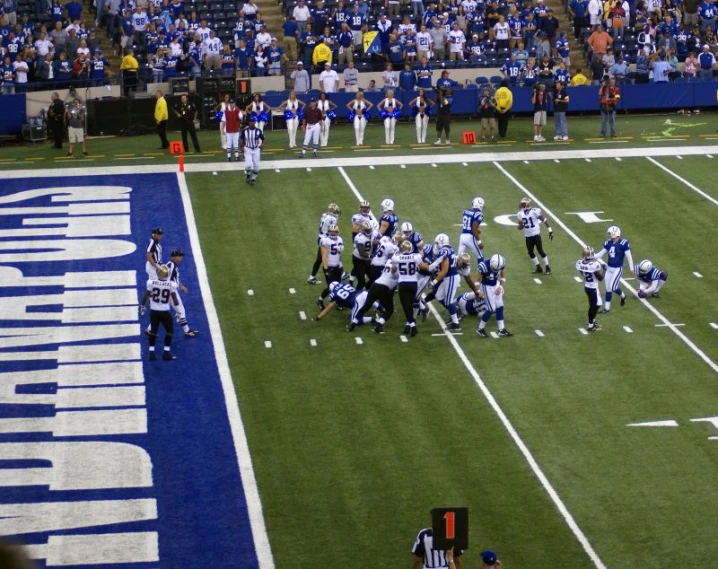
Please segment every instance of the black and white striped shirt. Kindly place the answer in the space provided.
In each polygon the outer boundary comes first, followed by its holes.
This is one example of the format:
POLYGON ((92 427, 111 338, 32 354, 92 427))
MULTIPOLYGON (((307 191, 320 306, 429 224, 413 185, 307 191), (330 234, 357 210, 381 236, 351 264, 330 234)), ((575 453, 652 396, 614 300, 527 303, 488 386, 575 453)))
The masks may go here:
MULTIPOLYGON (((431 528, 425 528, 420 531, 412 548, 412 553, 418 557, 423 558, 424 569, 439 569, 448 568, 445 551, 433 549, 433 533, 431 528)), ((454 553, 455 558, 463 554, 463 550, 459 550, 454 553)))
POLYGON ((166 265, 169 270, 169 275, 170 275, 169 279, 179 285, 180 281, 179 280, 179 266, 173 261, 171 260, 166 263, 166 265))
POLYGON ((261 147, 263 142, 265 138, 262 132, 259 128, 247 126, 242 130, 241 137, 242 145, 250 149, 256 149, 261 147))
POLYGON ((162 257, 162 247, 160 243, 152 238, 150 238, 147 245, 146 250, 147 253, 151 253, 156 264, 160 264, 162 257))

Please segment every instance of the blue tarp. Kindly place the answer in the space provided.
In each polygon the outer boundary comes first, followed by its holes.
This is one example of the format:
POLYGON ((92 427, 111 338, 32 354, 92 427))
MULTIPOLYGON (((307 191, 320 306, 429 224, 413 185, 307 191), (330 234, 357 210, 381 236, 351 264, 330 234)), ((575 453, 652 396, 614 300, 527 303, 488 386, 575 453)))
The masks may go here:
POLYGON ((22 125, 27 122, 26 115, 26 94, 14 94, 12 95, 2 95, 0 98, 0 135, 13 135, 21 132, 22 125))

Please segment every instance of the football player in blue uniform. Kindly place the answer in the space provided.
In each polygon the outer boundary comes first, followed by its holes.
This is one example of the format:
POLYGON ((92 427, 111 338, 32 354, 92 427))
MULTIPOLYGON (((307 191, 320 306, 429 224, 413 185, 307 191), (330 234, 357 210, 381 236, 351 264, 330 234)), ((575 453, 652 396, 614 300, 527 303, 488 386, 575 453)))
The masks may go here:
POLYGON ((600 251, 594 256, 599 261, 607 252, 608 258, 605 280, 605 306, 602 313, 609 313, 613 292, 616 292, 620 297, 620 304, 624 307, 626 300, 626 295, 620 288, 620 282, 623 270, 624 258, 628 262, 631 272, 634 273, 634 266, 629 241, 626 239, 621 238, 621 229, 617 226, 610 226, 607 231, 608 238, 600 251))
POLYGON ((654 266, 650 260, 644 259, 633 269, 639 282, 639 290, 638 294, 639 298, 645 298, 649 296, 654 297, 659 297, 658 293, 665 283, 668 277, 667 273, 654 266))
POLYGON ((408 241, 413 247, 412 253, 418 253, 423 251, 424 245, 422 235, 418 232, 414 230, 412 224, 409 222, 403 222, 401 225, 401 231, 404 238, 404 242, 408 241))
POLYGON ((459 240, 458 255, 464 253, 467 249, 475 258, 480 259, 483 257, 482 251, 481 234, 480 226, 484 219, 484 215, 483 211, 485 203, 481 197, 477 197, 472 200, 471 208, 465 209, 462 215, 462 229, 459 240))
POLYGON ((479 279, 483 295, 486 301, 487 308, 481 317, 476 333, 483 338, 488 337, 485 328, 490 317, 495 311, 498 328, 498 335, 504 337, 509 337, 513 335, 505 328, 504 319, 503 285, 506 281, 506 260, 502 255, 494 254, 487 260, 478 263, 479 279))
POLYGON ((588 314, 588 323, 586 329, 593 332, 601 329, 595 319, 601 305, 601 301, 598 282, 604 279, 604 271, 602 265, 595 259, 594 250, 590 247, 586 247, 582 253, 582 258, 576 262, 576 268, 582 275, 584 282, 584 290, 587 296, 589 305, 588 314))
POLYGON ((398 218, 394 212, 394 204, 393 200, 387 198, 381 202, 382 214, 381 218, 379 220, 379 231, 382 235, 391 237, 394 233, 398 222, 398 218))
POLYGON ((476 292, 470 291, 462 294, 457 301, 457 309, 459 314, 459 318, 462 318, 466 316, 474 316, 481 317, 487 309, 485 298, 479 297, 476 292))
POLYGON ((428 314, 428 308, 423 297, 423 293, 435 275, 436 273, 436 269, 432 270, 431 266, 436 259, 434 252, 434 248, 432 244, 426 244, 423 248, 423 261, 430 266, 427 270, 420 269, 417 284, 417 292, 416 301, 419 306, 418 314, 422 315, 422 321, 425 321, 428 314))
MULTIPOLYGON (((363 307, 368 295, 368 290, 357 291, 352 285, 344 283, 334 282, 329 285, 330 292, 328 297, 329 303, 317 316, 312 319, 314 321, 320 321, 336 307, 352 309, 352 321, 363 307)), ((374 320, 370 317, 364 317, 357 319, 353 327, 357 325, 368 324, 374 320)))

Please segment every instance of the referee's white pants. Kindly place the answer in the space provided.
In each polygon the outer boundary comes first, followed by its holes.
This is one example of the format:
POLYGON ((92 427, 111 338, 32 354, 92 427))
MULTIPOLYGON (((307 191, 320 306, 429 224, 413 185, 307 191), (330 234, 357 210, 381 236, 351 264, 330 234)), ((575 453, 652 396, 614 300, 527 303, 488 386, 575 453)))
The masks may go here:
POLYGON ((286 121, 289 139, 289 148, 291 149, 297 146, 296 142, 296 138, 298 127, 299 121, 296 117, 286 121))
POLYGON ((224 150, 227 146, 226 133, 226 123, 225 121, 221 121, 219 126, 220 132, 221 142, 221 146, 224 150))
POLYGON ((460 283, 460 275, 452 275, 444 278, 440 284, 436 292, 436 299, 446 306, 448 306, 455 303, 456 296, 460 283))
POLYGON ((324 147, 328 146, 330 129, 331 127, 331 120, 328 118, 326 118, 321 121, 320 126, 321 124, 321 129, 320 146, 324 147))
POLYGON ((428 114, 424 114, 418 113, 415 118, 417 141, 417 143, 421 144, 426 143, 426 137, 429 120, 428 114))
POLYGON ((459 245, 457 254, 460 255, 465 251, 474 256, 474 259, 478 259, 484 257, 479 246, 479 240, 475 238, 473 234, 461 233, 459 240, 459 245))
POLYGON ((146 261, 146 271, 148 276, 148 280, 153 280, 157 279, 157 271, 155 267, 148 261, 147 263, 146 261))
POLYGON ((607 267, 604 281, 605 285, 605 289, 607 293, 612 292, 619 288, 620 280, 622 276, 623 267, 607 267))
POLYGON ((367 123, 367 120, 363 116, 358 118, 358 116, 354 118, 354 128, 356 145, 361 147, 364 143, 364 135, 367 123))
POLYGON ((319 146, 319 142, 321 131, 321 126, 319 122, 315 124, 307 124, 306 126, 304 140, 303 145, 303 149, 306 149, 311 143, 316 151, 319 146))
POLYGON ((225 133, 226 144, 225 145, 226 151, 228 156, 230 156, 233 150, 237 156, 239 153, 239 132, 234 133, 225 133))
POLYGON ((385 135, 385 143, 388 145, 393 145, 394 143, 395 133, 396 119, 391 117, 384 119, 385 135))
POLYGON ((244 150, 245 166, 245 172, 259 172, 260 164, 260 149, 258 148, 252 149, 245 146, 244 150))

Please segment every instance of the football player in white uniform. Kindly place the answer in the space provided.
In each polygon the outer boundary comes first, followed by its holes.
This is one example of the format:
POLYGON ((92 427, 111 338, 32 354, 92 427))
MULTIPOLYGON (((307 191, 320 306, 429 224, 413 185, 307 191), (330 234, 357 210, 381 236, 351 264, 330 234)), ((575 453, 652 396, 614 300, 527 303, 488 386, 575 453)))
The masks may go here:
POLYGON ((399 273, 393 270, 393 258, 390 258, 386 263, 380 275, 371 285, 368 296, 364 303, 363 307, 356 313, 352 313, 352 318, 347 329, 351 331, 361 322, 366 312, 378 302, 381 307, 381 312, 375 319, 375 324, 373 331, 378 334, 384 334, 384 326, 394 312, 394 306, 393 302, 394 292, 398 284, 399 273))
POLYGON ((504 319, 504 299, 503 301, 504 290, 503 286, 506 281, 506 260, 501 254, 494 254, 487 260, 482 261, 478 265, 478 277, 487 306, 486 310, 481 317, 479 324, 476 331, 478 335, 485 338, 489 336, 485 330, 486 325, 491 315, 495 312, 498 326, 498 335, 504 337, 509 337, 513 335, 505 328, 504 319))
POLYGON ((549 239, 553 240, 554 235, 549 223, 548 219, 543 216, 541 210, 535 207, 531 207, 531 200, 527 197, 523 197, 520 203, 520 208, 517 214, 518 219, 517 228, 524 231, 526 246, 528 254, 534 264, 535 268, 534 273, 540 274, 544 272, 534 251, 536 248, 544 263, 545 274, 550 276, 551 272, 548 258, 543 249, 541 235, 541 223, 547 225, 549 239))
POLYGON ((360 202, 360 210, 352 216, 352 241, 354 239, 361 229, 361 224, 365 221, 373 225, 373 217, 372 215, 369 201, 364 200, 360 202))
POLYGON ((477 260, 483 258, 480 226, 484 220, 484 209, 485 203, 482 197, 477 197, 472 200, 471 208, 464 210, 462 217, 462 230, 460 236, 458 251, 459 255, 468 250, 470 254, 474 255, 477 260))
POLYGON ((339 230, 338 225, 334 224, 329 226, 328 231, 328 235, 320 240, 320 250, 323 270, 327 285, 321 294, 317 301, 317 305, 322 309, 324 308, 324 300, 331 292, 329 286, 332 282, 341 282, 343 273, 343 268, 341 259, 341 255, 344 248, 343 240, 339 234, 339 230))
POLYGON ((371 259, 369 269, 369 280, 370 284, 376 281, 381 275, 386 265, 391 259, 395 253, 399 252, 399 247, 404 237, 398 232, 392 236, 384 236, 380 237, 375 247, 375 251, 374 255, 371 259))
POLYGON ((320 243, 322 239, 328 235, 329 227, 333 225, 337 225, 341 210, 338 204, 333 202, 328 205, 327 210, 320 218, 319 229, 317 243, 318 244, 316 258, 310 275, 306 282, 313 285, 319 283, 316 278, 316 274, 322 264, 321 248, 320 243))
POLYGON ((375 242, 374 237, 374 231, 370 223, 366 220, 361 222, 361 230, 354 238, 354 245, 352 257, 353 268, 352 269, 352 274, 356 279, 356 289, 360 291, 366 287, 372 254, 375 242))
POLYGON ((147 299, 150 302, 149 360, 156 361, 155 346, 160 323, 165 329, 163 360, 169 361, 176 359, 170 351, 173 335, 173 320, 170 313, 170 304, 176 308, 178 304, 177 284, 170 280, 170 272, 166 265, 160 265, 157 269, 157 278, 147 280, 146 288, 140 303, 140 314, 145 315, 147 299))
POLYGON ((393 259, 394 269, 398 274, 398 287, 399 297, 406 319, 404 334, 414 337, 418 332, 415 319, 416 312, 418 312, 418 303, 415 310, 415 301, 417 294, 418 271, 421 269, 428 270, 429 265, 423 262, 423 255, 414 251, 414 245, 406 238, 400 246, 400 252, 393 259))
POLYGON ((582 258, 576 262, 576 268, 582 275, 584 282, 584 290, 587 296, 589 305, 587 331, 598 331, 600 327, 595 319, 601 304, 601 299, 598 282, 604 280, 604 271, 601 263, 596 260, 592 247, 585 247, 582 252, 582 258))

